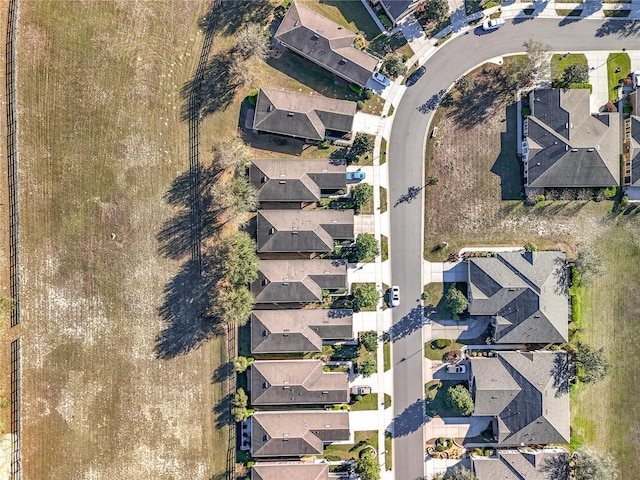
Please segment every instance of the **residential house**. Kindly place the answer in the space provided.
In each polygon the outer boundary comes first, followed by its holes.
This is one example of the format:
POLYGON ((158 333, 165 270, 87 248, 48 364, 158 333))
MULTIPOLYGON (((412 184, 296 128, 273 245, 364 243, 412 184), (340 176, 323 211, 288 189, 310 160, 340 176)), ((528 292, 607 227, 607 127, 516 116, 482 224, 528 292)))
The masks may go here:
POLYGON ((251 480, 330 480, 328 463, 270 463, 258 462, 251 467, 251 480))
POLYGON ((336 442, 350 443, 351 439, 349 424, 349 413, 345 411, 302 410, 298 411, 284 411, 256 412, 250 417, 251 423, 251 455, 256 458, 275 457, 297 457, 309 455, 322 455, 325 445, 336 442))
POLYGON ((258 277, 251 285, 251 290, 256 304, 271 303, 275 304, 286 303, 298 303, 321 302, 323 298, 323 290, 335 291, 347 288, 347 264, 345 260, 308 259, 309 260, 260 260, 258 277))
POLYGON ((254 159, 249 170, 249 178, 257 190, 257 197, 262 209, 270 204, 277 203, 295 202, 301 204, 317 202, 324 196, 330 195, 346 188, 346 165, 344 161, 329 159, 254 159))
POLYGON ((274 36, 275 40, 294 52, 302 56, 351 83, 364 87, 369 79, 379 66, 380 62, 377 58, 353 46, 357 34, 336 23, 310 8, 295 1, 291 5, 274 36))
POLYGON ((640 115, 640 96, 637 90, 629 95, 633 113, 629 117, 624 119, 623 140, 623 151, 624 177, 625 194, 630 201, 640 201, 640 115))
POLYGON ((306 404, 319 405, 339 403, 349 403, 348 376, 346 372, 323 372, 324 363, 319 360, 258 360, 251 363, 248 375, 248 384, 252 406, 279 405, 302 405, 306 404))
POLYGON ((468 279, 469 313, 473 316, 490 316, 493 330, 493 340, 500 344, 545 343, 562 343, 568 341, 568 330, 569 312, 568 306, 566 253, 557 251, 541 251, 537 252, 501 252, 492 257, 469 258, 468 263, 468 279))
POLYGON ((397 25, 399 22, 412 13, 419 7, 424 4, 426 0, 373 0, 374 5, 379 5, 384 11, 394 25, 397 25))
POLYGON ((355 238, 354 233, 354 210, 337 210, 333 209, 311 210, 288 210, 259 210, 257 214, 257 253, 305 253, 320 252, 329 253, 334 251, 335 242, 351 244, 355 238))
POLYGON ((527 191, 547 189, 570 188, 600 188, 620 185, 619 137, 619 113, 590 113, 589 89, 546 89, 532 91, 529 95, 529 105, 532 113, 525 119, 523 126, 523 155, 525 186, 527 191))
POLYGON ((354 339, 352 310, 343 309, 289 309, 287 310, 253 310, 251 317, 251 354, 310 352, 321 352, 323 343, 330 341, 354 339))
POLYGON ((569 365, 567 353, 547 351, 535 352, 516 352, 502 351, 496 353, 494 357, 472 357, 470 361, 471 377, 471 393, 474 399, 474 417, 491 417, 491 424, 495 438, 493 445, 501 447, 517 447, 531 445, 564 444, 570 442, 569 381, 569 365))
POLYGON ((330 98, 317 95, 310 95, 272 88, 262 87, 259 91, 256 102, 253 124, 253 129, 257 131, 272 133, 314 141, 323 141, 328 137, 341 137, 347 135, 352 131, 356 107, 355 102, 330 98))
POLYGON ((568 466, 569 460, 567 451, 561 447, 538 449, 526 447, 518 449, 502 450, 497 450, 496 455, 488 457, 471 456, 472 470, 478 480, 568 480, 567 469, 557 468, 564 464, 568 466))

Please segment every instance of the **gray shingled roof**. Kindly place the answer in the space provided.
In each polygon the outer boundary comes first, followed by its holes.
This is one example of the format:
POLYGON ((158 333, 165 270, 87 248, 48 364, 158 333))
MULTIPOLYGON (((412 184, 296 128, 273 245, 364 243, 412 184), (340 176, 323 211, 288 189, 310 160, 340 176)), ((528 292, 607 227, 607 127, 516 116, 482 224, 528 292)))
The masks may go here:
POLYGON ((352 46, 357 35, 315 11, 301 4, 294 2, 283 19, 274 37, 290 49, 305 57, 324 68, 348 81, 364 87, 371 76, 376 70, 379 63, 378 59, 352 46))
POLYGON ((380 3, 383 5, 386 12, 391 18, 394 23, 401 19, 410 13, 417 8, 420 4, 425 2, 425 0, 380 0, 380 3))
POLYGON ((287 209, 283 210, 259 210, 257 216, 257 253, 310 252, 333 252, 335 241, 354 241, 354 215, 353 210, 337 210, 333 209, 311 210, 300 210, 287 209))
POLYGON ((253 126, 255 130, 279 134, 306 139, 322 141, 326 135, 326 130, 346 133, 351 131, 356 110, 356 103, 350 101, 333 99, 317 95, 309 95, 271 88, 262 87, 259 91, 256 103, 253 126))
POLYGON ((343 260, 310 259, 312 260, 260 260, 257 280, 252 283, 251 288, 256 303, 297 303, 318 302, 322 301, 322 289, 333 290, 347 288, 347 263, 343 260))
POLYGON ((338 403, 347 403, 349 399, 348 384, 348 376, 346 372, 323 372, 323 363, 319 360, 267 360, 252 362, 249 373, 249 384, 251 404, 255 406, 270 405, 288 405, 309 404, 318 405, 338 403))
POLYGON ((545 351, 528 353, 510 352, 498 352, 494 358, 471 358, 472 390, 475 405, 473 416, 493 416, 497 426, 497 442, 499 446, 543 445, 554 443, 562 444, 569 442, 570 430, 569 396, 566 372, 561 370, 567 368, 566 353, 545 351))
POLYGON ((314 202, 320 200, 322 193, 334 193, 339 190, 346 188, 346 164, 343 160, 325 159, 288 159, 254 159, 250 167, 249 178, 258 191, 258 201, 263 202, 314 202))
POLYGON ((562 343, 568 340, 568 303, 566 277, 566 256, 565 252, 549 251, 539 252, 502 252, 493 257, 469 258, 468 279, 470 301, 469 306, 469 313, 473 315, 494 317, 494 338, 497 343, 562 343))
POLYGON ((252 466, 252 473, 251 480, 329 480, 329 465, 325 463, 266 463, 258 462, 252 466))
POLYGON ((629 140, 630 145, 631 171, 631 185, 636 186, 640 186, 640 117, 634 115, 630 117, 631 129, 631 137, 629 140))
POLYGON ((602 187, 619 185, 619 114, 590 114, 589 89, 546 89, 533 91, 530 95, 531 114, 528 118, 528 138, 529 148, 528 171, 528 186, 545 188, 602 187))
POLYGON ((296 457, 308 455, 319 455, 323 453, 325 443, 350 440, 349 414, 345 411, 304 410, 296 411, 256 412, 251 417, 251 452, 253 457, 296 457))
POLYGON ((252 354, 267 353, 321 352, 323 340, 346 340, 354 337, 352 311, 344 309, 292 309, 290 310, 253 310, 251 320, 251 350, 252 354))
POLYGON ((560 449, 542 449, 536 450, 528 448, 519 450, 497 450, 497 455, 490 457, 471 457, 473 471, 476 475, 477 480, 567 480, 566 476, 562 478, 558 477, 557 472, 547 469, 548 462, 569 460, 567 452, 560 449))

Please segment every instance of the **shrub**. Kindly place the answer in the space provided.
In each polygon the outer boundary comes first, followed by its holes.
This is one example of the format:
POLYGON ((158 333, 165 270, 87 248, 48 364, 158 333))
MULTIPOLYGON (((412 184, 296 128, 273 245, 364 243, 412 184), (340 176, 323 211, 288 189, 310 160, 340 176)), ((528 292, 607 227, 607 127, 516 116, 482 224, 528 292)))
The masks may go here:
POLYGON ((450 408, 458 410, 461 416, 469 416, 473 411, 474 407, 473 400, 469 391, 464 385, 460 384, 453 387, 448 387, 447 392, 446 403, 450 408))
POLYGON ((617 187, 613 186, 612 187, 608 187, 604 189, 604 194, 607 199, 611 199, 615 197, 617 193, 617 187))
POLYGON ((536 252, 538 249, 536 245, 531 242, 527 242, 524 246, 525 251, 528 252, 536 252))
POLYGON ((627 196, 623 196, 621 200, 620 205, 623 208, 627 208, 629 205, 629 201, 627 196))
POLYGON ((441 349, 443 349, 451 345, 451 340, 447 339, 437 339, 432 343, 434 343, 436 348, 441 349))
POLYGON ((362 100, 358 100, 356 103, 356 107, 358 111, 362 110, 363 109, 365 105, 363 101, 362 100))
POLYGON ((521 110, 521 114, 523 117, 531 114, 531 109, 528 107, 523 107, 521 110))
POLYGON ((363 96, 364 100, 368 100, 372 98, 374 94, 373 94, 372 90, 368 89, 364 89, 362 94, 362 98, 363 96))
POLYGON ((359 339, 360 343, 368 352, 372 352, 376 351, 378 344, 378 336, 376 331, 371 330, 361 333, 359 339))

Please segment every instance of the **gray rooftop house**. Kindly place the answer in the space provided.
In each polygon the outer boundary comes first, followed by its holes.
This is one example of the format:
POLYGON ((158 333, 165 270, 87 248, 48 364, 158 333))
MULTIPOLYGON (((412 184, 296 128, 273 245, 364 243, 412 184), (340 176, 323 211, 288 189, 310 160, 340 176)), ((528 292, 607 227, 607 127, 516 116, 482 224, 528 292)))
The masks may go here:
POLYGON ((251 353, 256 354, 306 352, 320 352, 324 341, 346 340, 354 338, 352 311, 343 309, 290 309, 286 310, 253 310, 251 318, 251 353))
POLYGON ((532 112, 526 119, 523 126, 525 139, 523 146, 523 157, 526 188, 552 189, 557 188, 598 188, 620 185, 619 137, 619 113, 590 114, 589 89, 547 89, 532 91, 529 95, 529 104, 532 112))
POLYGON ((330 480, 328 463, 268 463, 258 462, 252 466, 251 480, 330 480))
POLYGON ((324 363, 319 360, 259 360, 252 362, 249 371, 249 385, 251 404, 255 406, 276 405, 301 405, 305 404, 318 405, 341 403, 348 403, 349 399, 348 382, 348 376, 346 372, 323 372, 324 363))
MULTIPOLYGON (((568 480, 568 475, 562 475, 562 468, 556 468, 564 463, 568 466, 569 459, 567 451, 561 447, 538 449, 528 448, 497 450, 496 456, 486 457, 471 456, 472 468, 478 480, 568 480)), ((563 473, 567 472, 566 467, 563 473)))
POLYGON ((256 304, 271 303, 298 303, 321 302, 323 297, 322 290, 338 290, 347 288, 347 262, 343 260, 310 259, 308 260, 260 260, 258 277, 251 285, 251 290, 256 304))
POLYGON ((351 101, 333 99, 317 95, 310 95, 266 87, 262 87, 259 91, 256 102, 253 124, 253 130, 289 136, 308 140, 323 141, 328 135, 328 130, 334 136, 342 136, 351 132, 356 111, 356 103, 351 101))
POLYGON ((473 416, 485 416, 492 417, 492 426, 495 439, 494 445, 502 447, 517 447, 531 445, 564 444, 570 441, 570 424, 567 352, 521 352, 497 352, 495 357, 472 357, 470 361, 471 369, 471 391, 475 405, 473 416))
POLYGON ((294 2, 290 7, 275 34, 274 39, 293 51, 340 77, 363 88, 369 79, 378 67, 379 63, 378 59, 353 46, 356 34, 325 17, 319 13, 304 5, 294 2))
POLYGON ((542 251, 538 252, 507 252, 497 253, 495 257, 470 258, 468 262, 469 314, 476 316, 491 316, 494 342, 501 344, 539 343, 562 343, 568 341, 568 329, 569 311, 568 307, 566 253, 557 251, 542 251))
POLYGON ((624 178, 625 194, 630 201, 640 201, 640 115, 640 96, 636 90, 629 96, 634 114, 624 120, 623 137, 623 148, 624 178))
POLYGON ((337 210, 333 209, 311 210, 288 210, 259 210, 257 216, 257 253, 304 253, 321 252, 328 253, 333 252, 335 242, 346 242, 350 244, 354 239, 354 210, 337 210))
POLYGON ((380 5, 386 14, 393 23, 395 25, 410 14, 414 12, 420 6, 425 3, 425 0, 374 0, 374 4, 380 5))
POLYGON ((338 191, 346 188, 346 163, 342 161, 326 159, 292 159, 254 159, 249 170, 249 178, 258 191, 258 199, 261 205, 270 202, 287 202, 310 203, 319 201, 323 195, 334 194, 338 191))
POLYGON ((297 411, 257 412, 251 416, 251 453, 253 457, 261 458, 270 457, 297 457, 309 455, 320 455, 324 452, 324 445, 337 442, 346 443, 350 442, 349 413, 345 411, 301 410, 297 411))

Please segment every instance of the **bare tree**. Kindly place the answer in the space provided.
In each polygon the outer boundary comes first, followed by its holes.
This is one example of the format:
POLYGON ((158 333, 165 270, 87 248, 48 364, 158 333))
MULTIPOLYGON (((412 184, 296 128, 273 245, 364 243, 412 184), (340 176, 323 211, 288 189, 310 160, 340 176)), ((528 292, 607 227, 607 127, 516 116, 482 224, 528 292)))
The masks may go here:
POLYGON ((234 35, 235 45, 235 51, 244 59, 258 59, 262 60, 266 59, 269 53, 269 44, 266 30, 261 25, 254 23, 250 23, 234 35))
POLYGON ((213 163, 215 167, 220 170, 226 170, 231 169, 237 172, 243 172, 248 166, 252 158, 252 154, 250 149, 240 138, 234 138, 213 146, 214 155, 213 163))
POLYGON ((575 480, 615 480, 618 476, 619 471, 615 460, 610 456, 605 456, 598 453, 585 447, 582 447, 572 454, 573 470, 575 480))
POLYGON ((578 191, 577 198, 579 200, 586 201, 590 201, 592 198, 592 192, 588 189, 584 188, 586 189, 581 189, 578 191))

